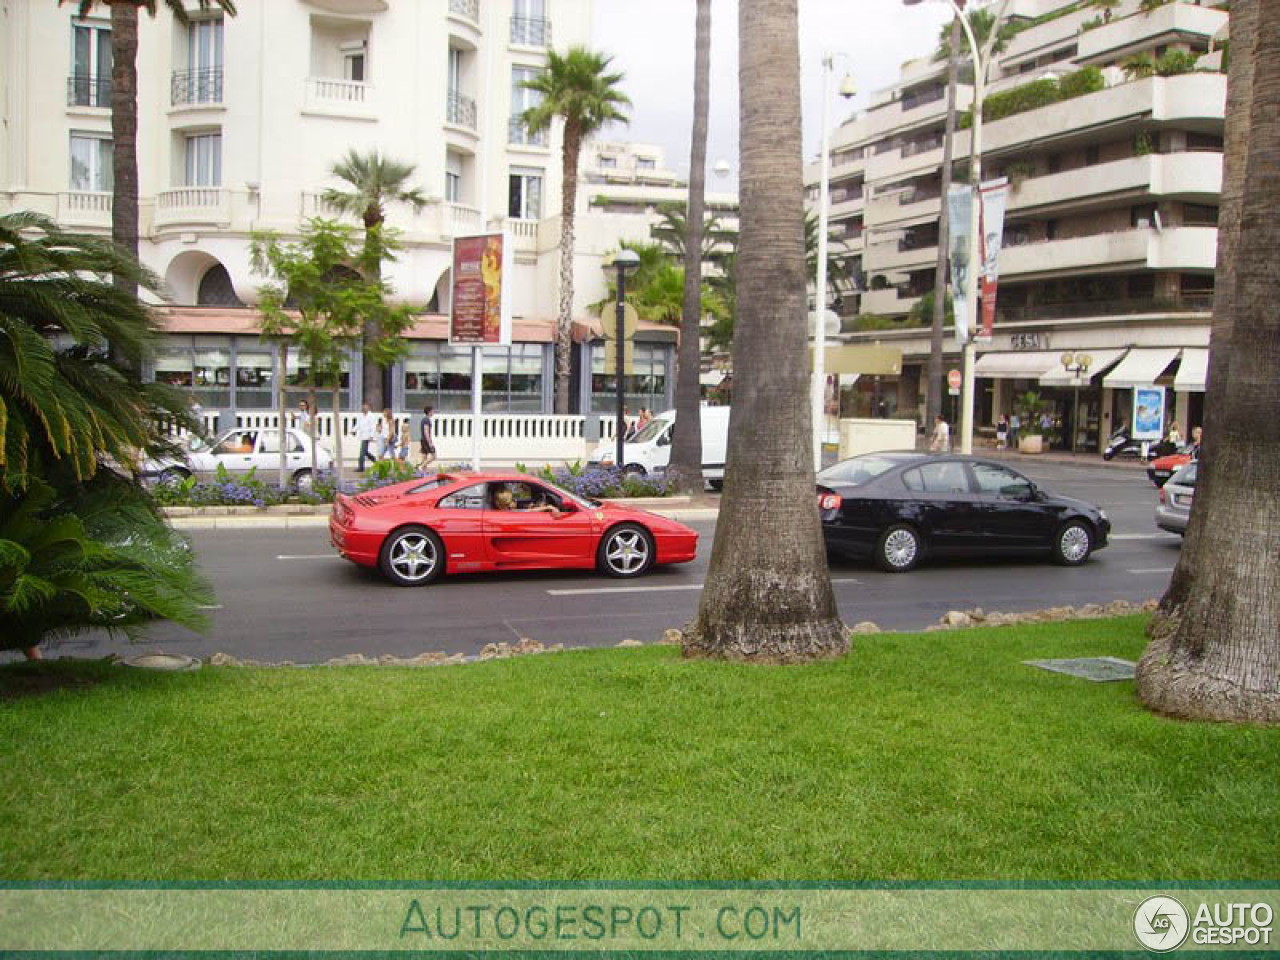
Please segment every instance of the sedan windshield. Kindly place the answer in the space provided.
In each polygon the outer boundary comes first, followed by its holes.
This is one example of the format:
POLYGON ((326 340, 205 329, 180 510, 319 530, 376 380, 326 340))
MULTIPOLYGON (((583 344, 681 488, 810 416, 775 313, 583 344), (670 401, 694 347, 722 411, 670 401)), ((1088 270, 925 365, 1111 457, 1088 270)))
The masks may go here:
POLYGON ((822 483, 833 483, 856 486, 867 483, 897 466, 900 462, 875 455, 864 455, 843 461, 825 469, 817 475, 817 480, 822 483))

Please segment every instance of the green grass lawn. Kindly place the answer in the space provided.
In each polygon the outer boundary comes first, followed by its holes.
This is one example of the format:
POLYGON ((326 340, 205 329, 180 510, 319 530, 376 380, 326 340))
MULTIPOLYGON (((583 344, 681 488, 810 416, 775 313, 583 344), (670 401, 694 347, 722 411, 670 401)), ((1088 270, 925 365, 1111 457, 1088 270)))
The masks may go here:
POLYGON ((0 670, 0 879, 205 880, 936 880, 1275 880, 1280 730, 1180 723, 1151 716, 1136 701, 1132 683, 1095 684, 1022 666, 1024 659, 1092 655, 1137 658, 1144 644, 1142 617, 1071 624, 856 638, 855 652, 841 662, 786 668, 682 661, 674 648, 588 651, 446 668, 204 669, 193 674, 159 675, 99 664, 18 665, 0 670), (17 692, 50 673, 80 685, 37 694, 17 692))

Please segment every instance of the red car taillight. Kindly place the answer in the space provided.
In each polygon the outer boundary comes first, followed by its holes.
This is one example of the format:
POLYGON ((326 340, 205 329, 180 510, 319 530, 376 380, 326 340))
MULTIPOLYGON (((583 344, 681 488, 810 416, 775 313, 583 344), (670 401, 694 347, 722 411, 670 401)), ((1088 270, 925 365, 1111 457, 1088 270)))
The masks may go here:
POLYGON ((1163 487, 1158 489, 1158 499, 1161 504, 1166 503, 1166 496, 1165 491, 1163 487))
POLYGON ((843 501, 840 495, 833 493, 824 493, 819 496, 819 506, 821 511, 836 511, 840 509, 843 501))

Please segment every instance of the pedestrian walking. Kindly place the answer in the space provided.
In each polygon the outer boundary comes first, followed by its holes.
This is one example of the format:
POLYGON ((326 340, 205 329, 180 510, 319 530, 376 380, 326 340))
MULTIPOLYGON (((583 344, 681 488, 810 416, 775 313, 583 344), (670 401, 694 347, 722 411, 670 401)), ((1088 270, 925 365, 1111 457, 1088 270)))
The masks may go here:
POLYGON ((388 460, 394 458, 398 434, 394 417, 390 408, 384 408, 377 427, 377 434, 379 442, 378 458, 388 460))
POLYGON ((356 425, 356 436, 359 443, 359 452, 357 472, 364 472, 366 460, 377 461, 376 449, 372 446, 376 438, 379 418, 373 413, 369 404, 364 403, 356 425))
POLYGON ((407 415, 402 422, 400 428, 399 441, 397 446, 396 459, 401 465, 405 465, 407 462, 411 440, 411 433, 409 423, 409 418, 407 415))
POLYGON ((420 444, 419 459, 419 468, 424 470, 436 459, 436 451, 433 436, 433 427, 431 421, 433 407, 427 405, 423 410, 424 415, 420 427, 419 440, 420 444))
POLYGON ((1018 445, 1021 426, 1021 419, 1018 413, 1014 412, 1010 418, 1009 423, 1009 443, 1011 449, 1017 449, 1018 445))
POLYGON ((996 425, 996 450, 1002 450, 1006 449, 1008 445, 1009 423, 1007 416, 1002 413, 996 425))
POLYGON ((298 408, 298 412, 295 417, 295 427, 308 434, 311 432, 312 420, 312 415, 310 409, 309 403, 306 399, 299 401, 298 408))
POLYGON ((941 415, 935 416, 935 427, 930 446, 930 451, 946 453, 950 451, 950 430, 949 425, 941 415))

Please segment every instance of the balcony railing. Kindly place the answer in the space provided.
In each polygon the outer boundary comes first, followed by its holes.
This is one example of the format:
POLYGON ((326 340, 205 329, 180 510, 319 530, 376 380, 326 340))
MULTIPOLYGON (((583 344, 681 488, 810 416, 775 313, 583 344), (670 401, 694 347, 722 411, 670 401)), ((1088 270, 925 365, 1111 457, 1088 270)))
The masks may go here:
POLYGON ((937 86, 902 97, 901 108, 904 112, 941 99, 946 95, 946 86, 937 86))
POLYGON ((477 126, 477 115, 476 104, 474 99, 451 89, 448 93, 447 110, 447 122, 475 130, 477 126))
POLYGON ((478 23, 479 21, 479 0, 449 0, 449 12, 459 15, 478 23))
POLYGON ((353 105, 364 105, 368 99, 370 86, 364 83, 333 78, 313 78, 307 78, 308 93, 314 100, 353 105))
POLYGON ((1210 312, 1213 304, 1213 294, 1197 294, 1193 295, 1182 295, 1176 300, 1153 298, 1136 298, 1089 300, 1074 300, 1066 302, 1020 306, 1002 306, 997 303, 997 322, 1026 322, 1038 320, 1055 320, 1094 317, 1168 313, 1210 312))
POLYGON ((78 106, 110 108, 111 78, 107 76, 85 75, 73 75, 68 78, 68 106, 78 106))
POLYGON ((509 123, 509 144, 545 147, 548 145, 548 133, 545 128, 532 133, 520 117, 511 117, 509 123))
POLYGON ((511 17, 511 43, 526 46, 548 47, 552 46, 552 27, 551 20, 540 18, 511 17))
POLYGON ((171 80, 171 105, 210 104, 221 104, 223 100, 223 69, 220 67, 198 70, 174 71, 171 80))

